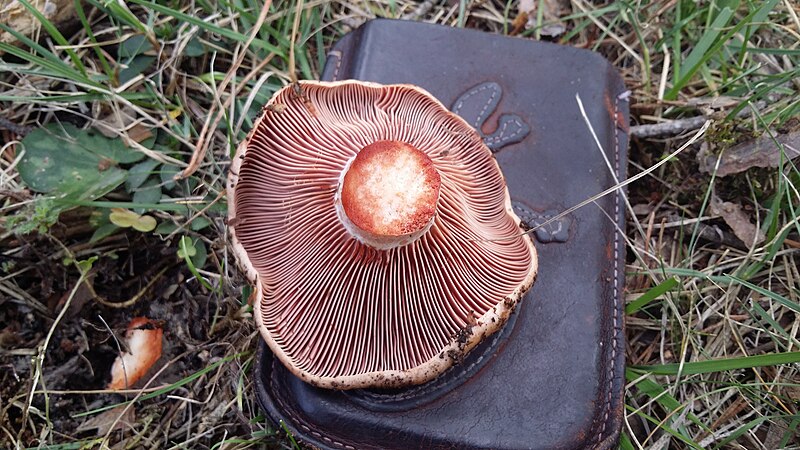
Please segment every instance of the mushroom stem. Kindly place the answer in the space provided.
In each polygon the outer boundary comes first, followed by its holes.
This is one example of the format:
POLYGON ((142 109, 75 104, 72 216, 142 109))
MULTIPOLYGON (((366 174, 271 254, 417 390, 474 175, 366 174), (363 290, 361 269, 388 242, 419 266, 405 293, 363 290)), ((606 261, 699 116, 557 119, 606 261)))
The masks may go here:
POLYGON ((363 148, 343 169, 335 199, 337 215, 345 228, 357 240, 378 250, 386 250, 410 244, 425 234, 433 225, 438 201, 441 179, 429 156, 411 145, 397 141, 377 141, 363 148))

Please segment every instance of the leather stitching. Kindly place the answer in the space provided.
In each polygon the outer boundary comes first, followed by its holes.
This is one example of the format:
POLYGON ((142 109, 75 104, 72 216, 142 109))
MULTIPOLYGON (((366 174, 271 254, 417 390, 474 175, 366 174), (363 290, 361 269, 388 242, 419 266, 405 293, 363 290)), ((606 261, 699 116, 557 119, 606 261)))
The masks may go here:
POLYGON ((492 104, 495 98, 498 94, 498 89, 495 89, 495 83, 488 83, 480 86, 469 91, 460 98, 454 109, 456 113, 460 110, 464 103, 468 98, 481 92, 487 89, 492 89, 492 94, 476 118, 474 123, 472 124, 477 130, 482 123, 485 114, 487 110, 492 104))
POLYGON ((341 66, 342 58, 342 52, 337 50, 328 52, 328 58, 333 56, 336 57, 336 63, 332 77, 331 81, 337 81, 339 72, 341 66))
POLYGON ((519 135, 524 131, 524 125, 516 117, 513 120, 505 122, 499 131, 500 132, 495 132, 495 136, 485 138, 486 145, 504 144, 519 135), (518 126, 517 130, 511 134, 507 136, 503 136, 510 123, 514 123, 518 126))
MULTIPOLYGON (((278 391, 276 384, 276 377, 273 375, 270 376, 270 383, 273 393, 272 398, 276 400, 281 411, 298 427, 307 433, 315 437, 324 441, 330 445, 348 450, 356 450, 356 447, 331 439, 324 435, 310 428, 303 419, 293 413, 291 409, 287 408, 286 404, 281 399, 281 395, 276 395, 278 391)), ((275 373, 277 359, 273 357, 272 366, 272 372, 275 373)))
MULTIPOLYGON (((613 291, 614 305, 612 313, 613 334, 611 342, 610 363, 610 375, 608 385, 608 390, 603 408, 604 413, 601 427, 595 441, 595 445, 599 444, 602 440, 607 427, 611 410, 611 404, 613 400, 616 366, 615 362, 616 358, 619 334, 622 330, 619 326, 620 297, 619 288, 619 253, 620 231, 615 229, 614 240, 613 283, 613 291)), ((614 106, 614 116, 612 120, 612 127, 614 131, 614 141, 615 145, 614 160, 614 169, 618 179, 620 176, 620 147, 619 130, 617 126, 617 120, 619 109, 620 94, 615 97, 614 106)), ((614 214, 615 220, 618 220, 620 212, 620 193, 616 193, 614 197, 614 214)))

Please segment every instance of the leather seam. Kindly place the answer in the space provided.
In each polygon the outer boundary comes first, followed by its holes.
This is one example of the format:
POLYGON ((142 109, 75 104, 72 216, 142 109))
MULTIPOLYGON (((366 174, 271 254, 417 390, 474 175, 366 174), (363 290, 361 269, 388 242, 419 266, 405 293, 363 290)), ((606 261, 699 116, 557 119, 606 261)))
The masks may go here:
MULTIPOLYGON (((612 314, 613 336, 611 343, 610 362, 610 375, 608 385, 608 390, 603 408, 604 412, 602 424, 595 443, 598 444, 603 441, 603 436, 607 428, 613 399, 615 378, 617 345, 620 330, 619 323, 619 303, 620 299, 619 292, 619 253, 620 231, 615 228, 614 235, 613 287, 613 291, 614 305, 612 314)), ((614 131, 614 141, 615 145, 614 162, 614 168, 617 178, 620 176, 620 146, 619 131, 616 125, 619 109, 620 95, 616 95, 614 103, 614 116, 612 122, 612 127, 614 131)), ((614 214, 615 220, 619 220, 620 208, 620 199, 621 195, 618 191, 614 197, 614 214)))
MULTIPOLYGON (((298 427, 307 433, 335 447, 351 450, 356 450, 356 447, 332 439, 310 428, 305 420, 294 414, 281 399, 279 394, 271 396, 276 400, 281 411, 298 427)), ((277 393, 278 390, 275 381, 277 377, 271 376, 270 383, 273 393, 277 393)), ((273 359, 272 364, 272 370, 274 375, 276 368, 276 359, 273 359)))

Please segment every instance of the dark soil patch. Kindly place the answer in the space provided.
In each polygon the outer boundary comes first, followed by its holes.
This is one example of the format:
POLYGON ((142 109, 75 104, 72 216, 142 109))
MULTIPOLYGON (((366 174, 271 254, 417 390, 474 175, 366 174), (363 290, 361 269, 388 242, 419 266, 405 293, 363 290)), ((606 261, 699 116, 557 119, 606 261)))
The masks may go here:
MULTIPOLYGON (((65 214, 50 236, 15 237, 3 243, 5 268, 11 273, 22 268, 28 269, 9 279, 19 294, 0 297, 0 422, 8 430, 24 430, 16 438, 26 445, 36 445, 41 427, 50 427, 58 434, 73 439, 93 436, 94 430, 78 431, 88 417, 74 417, 80 413, 122 402, 135 396, 110 393, 84 393, 104 389, 110 380, 110 367, 124 345, 125 328, 133 317, 144 316, 164 324, 163 355, 144 379, 135 384, 136 388, 144 387, 150 377, 163 369, 147 388, 160 387, 181 381, 221 359, 251 347, 252 330, 248 318, 239 317, 245 309, 236 294, 224 295, 204 289, 177 254, 177 242, 163 241, 156 235, 129 231, 121 232, 92 245, 87 245, 91 230, 78 225, 86 222, 86 214, 79 211, 65 214), (54 329, 44 356, 39 389, 46 388, 48 395, 35 394, 25 421, 25 408, 37 373, 34 360, 56 319, 70 297, 74 288, 75 292, 63 317, 54 329), (80 260, 96 256, 87 284, 75 288, 80 272, 69 260, 62 244, 80 260), (110 307, 100 302, 116 304, 129 301, 138 294, 139 298, 128 307, 110 307)), ((173 430, 192 427, 196 418, 185 414, 187 402, 161 396, 137 403, 134 413, 148 417, 150 424, 166 420, 173 430)), ((203 398, 205 390, 217 388, 230 391, 227 395, 215 395, 213 407, 234 397, 236 386, 216 386, 207 378, 216 373, 212 371, 170 393, 189 399, 203 398)), ((252 430, 246 420, 228 409, 215 419, 230 422, 228 426, 241 427, 237 436, 252 430)), ((112 435, 112 441, 131 434, 131 429, 112 435)), ((0 436, 0 448, 12 444, 0 436)), ((137 432, 147 431, 139 420, 137 432)), ((216 433, 208 435, 210 443, 216 433)), ((230 374, 232 380, 241 378, 230 374)))

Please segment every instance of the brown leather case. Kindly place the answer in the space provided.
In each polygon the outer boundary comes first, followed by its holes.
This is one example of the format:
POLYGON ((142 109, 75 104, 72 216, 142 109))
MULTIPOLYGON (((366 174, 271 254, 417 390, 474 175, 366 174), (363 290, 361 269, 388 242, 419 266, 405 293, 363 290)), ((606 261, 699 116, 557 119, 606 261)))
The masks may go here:
MULTIPOLYGON (((402 390, 335 391, 315 388, 292 376, 261 343, 257 360, 257 397, 272 422, 283 421, 298 440, 314 447, 329 449, 441 449, 445 448, 546 449, 609 448, 617 444, 623 410, 624 355, 623 302, 624 209, 619 195, 611 194, 535 231, 540 266, 537 280, 505 328, 474 349, 464 361, 430 383, 402 390)), ((357 79, 385 83, 411 83, 423 87, 481 131, 504 172, 516 211, 529 226, 535 226, 555 215, 625 179, 628 113, 624 84, 611 65, 598 54, 579 49, 428 24, 376 19, 342 38, 329 54, 323 80, 357 79), (579 93, 590 121, 608 158, 606 163, 579 111, 575 96, 579 93)))

